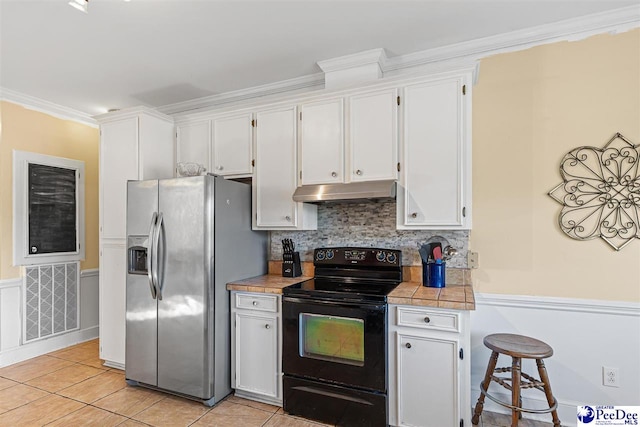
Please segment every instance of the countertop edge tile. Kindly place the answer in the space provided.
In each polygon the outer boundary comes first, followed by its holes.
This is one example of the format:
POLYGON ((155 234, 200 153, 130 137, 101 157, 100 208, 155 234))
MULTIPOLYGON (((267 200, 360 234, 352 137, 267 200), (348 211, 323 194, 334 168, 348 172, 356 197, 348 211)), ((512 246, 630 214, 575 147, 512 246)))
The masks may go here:
MULTIPOLYGON (((444 288, 424 288, 421 282, 406 281, 399 284, 397 288, 388 295, 388 304, 424 306, 463 310, 475 310, 475 297, 472 285, 451 285, 444 288)), ((268 274, 231 282, 226 285, 227 290, 261 293, 282 294, 283 288, 314 278, 309 276, 302 276, 294 278, 284 277, 278 274, 268 274)))

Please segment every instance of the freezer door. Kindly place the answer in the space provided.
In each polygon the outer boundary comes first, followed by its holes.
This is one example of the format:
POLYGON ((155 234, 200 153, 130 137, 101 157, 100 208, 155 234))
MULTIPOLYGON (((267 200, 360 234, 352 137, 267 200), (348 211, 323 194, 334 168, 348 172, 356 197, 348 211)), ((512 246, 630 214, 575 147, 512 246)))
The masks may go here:
POLYGON ((213 266, 213 197, 214 177, 200 176, 159 181, 159 214, 162 218, 159 242, 159 279, 160 289, 158 303, 158 387, 203 399, 210 399, 213 395, 213 364, 212 360, 213 342, 213 295, 212 290, 213 266))
POLYGON ((135 268, 128 268, 126 283, 126 329, 125 362, 126 378, 152 385, 157 385, 157 301, 153 296, 149 275, 139 270, 144 267, 138 264, 146 263, 153 249, 148 237, 154 225, 158 203, 158 181, 129 181, 127 188, 127 233, 128 237, 127 264, 136 263, 135 268), (142 261, 135 258, 130 252, 136 251, 139 257, 143 257, 146 248, 146 259, 142 261))

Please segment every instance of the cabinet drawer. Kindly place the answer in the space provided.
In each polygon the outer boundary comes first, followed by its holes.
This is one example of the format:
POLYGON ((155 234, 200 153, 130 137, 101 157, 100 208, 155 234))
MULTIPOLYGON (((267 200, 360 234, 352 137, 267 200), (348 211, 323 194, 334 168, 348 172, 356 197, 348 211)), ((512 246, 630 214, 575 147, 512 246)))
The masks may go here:
POLYGON ((460 332, 460 323, 459 314, 447 312, 439 312, 435 311, 409 307, 397 307, 397 325, 427 329, 441 330, 455 332, 460 332))
POLYGON ((242 309, 249 309, 259 311, 274 312, 278 312, 278 297, 275 295, 264 295, 252 293, 236 293, 235 298, 235 308, 242 309))

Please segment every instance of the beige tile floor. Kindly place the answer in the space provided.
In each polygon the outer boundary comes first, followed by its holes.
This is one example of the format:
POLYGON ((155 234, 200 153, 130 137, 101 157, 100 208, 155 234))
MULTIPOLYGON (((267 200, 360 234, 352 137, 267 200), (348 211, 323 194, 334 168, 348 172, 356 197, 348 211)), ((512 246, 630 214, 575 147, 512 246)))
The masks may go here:
MULTIPOLYGON (((230 396, 211 409, 197 402, 142 388, 127 386, 122 371, 105 367, 99 358, 98 341, 93 340, 0 369, 0 426, 108 426, 132 427, 137 426, 169 426, 270 427, 318 427, 322 424, 287 415, 279 407, 230 396)), ((509 417, 488 412, 483 414, 483 427, 509 426, 509 417)), ((546 423, 535 423, 523 421, 521 426, 532 427, 550 426, 546 423)))

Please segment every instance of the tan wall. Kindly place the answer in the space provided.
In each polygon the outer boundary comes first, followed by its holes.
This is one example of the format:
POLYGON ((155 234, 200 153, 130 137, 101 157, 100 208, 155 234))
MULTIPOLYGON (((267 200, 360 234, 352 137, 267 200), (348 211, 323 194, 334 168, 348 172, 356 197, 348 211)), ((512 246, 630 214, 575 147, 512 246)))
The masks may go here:
POLYGON ((98 268, 98 163, 99 133, 98 129, 71 121, 59 119, 46 114, 26 109, 18 105, 6 102, 0 102, 1 124, 0 161, 0 279, 16 278, 20 276, 20 268, 12 266, 12 220, 13 216, 12 199, 12 150, 19 150, 85 161, 85 232, 86 258, 81 264, 82 269, 98 268))
POLYGON ((478 84, 474 88, 473 113, 473 186, 474 220, 470 248, 480 254, 480 267, 474 274, 476 290, 489 293, 567 297, 640 302, 640 239, 636 239, 618 253, 602 240, 579 241, 571 239, 560 230, 557 221, 561 206, 546 194, 561 182, 559 162, 568 151, 582 145, 601 147, 618 131, 636 144, 640 144, 640 29, 622 34, 596 36, 577 42, 563 42, 487 58, 481 62, 478 84))

